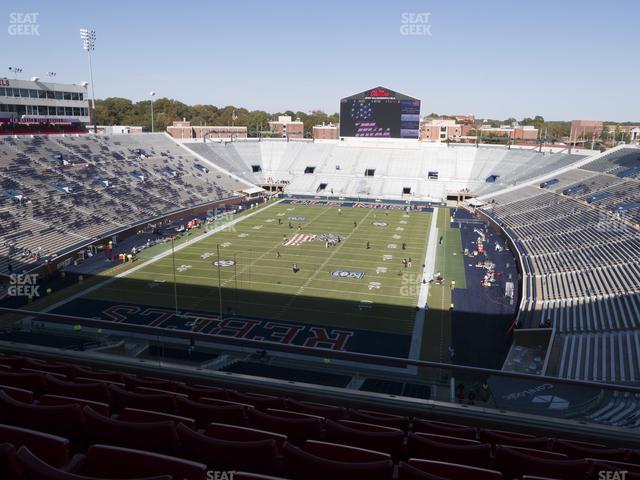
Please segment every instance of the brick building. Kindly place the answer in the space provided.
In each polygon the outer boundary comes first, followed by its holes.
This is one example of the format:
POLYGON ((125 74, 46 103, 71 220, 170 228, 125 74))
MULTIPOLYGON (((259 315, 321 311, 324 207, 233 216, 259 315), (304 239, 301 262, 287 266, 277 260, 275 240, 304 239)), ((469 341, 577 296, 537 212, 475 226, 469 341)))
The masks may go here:
POLYGON ((324 124, 320 125, 315 125, 312 130, 314 140, 337 140, 339 137, 339 124, 332 124, 334 123, 324 124))
POLYGON ((453 119, 433 119, 431 120, 425 120, 420 123, 419 132, 419 140, 429 142, 444 142, 448 139, 458 141, 463 134, 463 125, 459 124, 453 119))
POLYGON ((590 139, 594 137, 599 138, 604 128, 604 122, 597 120, 571 120, 570 137, 572 139, 590 139))
POLYGON ((294 120, 289 116, 279 116, 277 121, 269 121, 269 125, 271 134, 277 137, 286 138, 304 138, 304 123, 298 119, 294 120))

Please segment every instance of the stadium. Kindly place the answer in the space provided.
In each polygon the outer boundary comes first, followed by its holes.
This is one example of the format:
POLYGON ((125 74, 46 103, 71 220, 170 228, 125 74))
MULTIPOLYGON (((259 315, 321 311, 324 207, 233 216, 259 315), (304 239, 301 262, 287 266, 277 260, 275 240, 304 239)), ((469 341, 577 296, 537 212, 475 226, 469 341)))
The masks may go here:
POLYGON ((232 479, 537 480, 640 478, 640 148, 636 141, 597 150, 570 142, 497 142, 478 131, 465 141, 422 141, 422 99, 379 85, 335 101, 341 120, 334 139, 295 138, 285 119, 281 137, 236 136, 234 128, 179 139, 167 132, 135 133, 93 123, 87 86, 4 78, 0 93, 0 469, 6 479, 232 479))

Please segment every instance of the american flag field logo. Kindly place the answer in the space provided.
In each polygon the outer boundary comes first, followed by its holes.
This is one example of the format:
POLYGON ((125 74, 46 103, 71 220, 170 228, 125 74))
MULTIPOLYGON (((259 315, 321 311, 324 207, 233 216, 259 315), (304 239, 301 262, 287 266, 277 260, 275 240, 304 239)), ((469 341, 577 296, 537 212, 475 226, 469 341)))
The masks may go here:
POLYGON ((296 234, 289 238, 284 240, 283 243, 284 246, 296 246, 306 242, 312 241, 317 239, 317 235, 313 234, 296 234))

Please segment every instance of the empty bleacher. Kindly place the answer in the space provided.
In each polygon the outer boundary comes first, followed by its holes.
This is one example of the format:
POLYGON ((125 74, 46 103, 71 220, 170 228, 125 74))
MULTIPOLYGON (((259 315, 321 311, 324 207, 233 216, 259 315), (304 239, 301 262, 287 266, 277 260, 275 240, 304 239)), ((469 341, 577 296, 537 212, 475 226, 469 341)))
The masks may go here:
POLYGON ((396 200, 403 199, 442 200, 448 193, 466 190, 478 195, 501 189, 578 161, 583 155, 570 155, 565 152, 541 153, 535 150, 485 146, 477 147, 469 145, 450 146, 431 144, 414 144, 410 145, 365 143, 316 143, 304 141, 249 140, 230 142, 184 143, 188 148, 229 172, 256 184, 285 184, 285 193, 300 195, 316 195, 322 183, 328 185, 320 192, 324 195, 354 197, 363 196, 396 200), (490 175, 497 175, 495 183, 486 183, 485 178, 490 175), (429 172, 437 172, 438 180, 427 180, 429 172), (365 170, 375 170, 374 177, 364 177, 365 170), (313 167, 313 173, 309 173, 308 167, 313 167), (407 187, 411 193, 402 193, 407 187))
POLYGON ((15 272, 44 258, 134 224, 186 208, 229 197, 237 190, 246 189, 246 184, 217 171, 203 172, 194 167, 198 160, 164 134, 145 135, 93 136, 60 136, 6 137, 0 140, 0 272, 6 273, 10 262, 15 272))
POLYGON ((559 180, 552 188, 539 188, 534 184, 486 197, 484 211, 512 235, 524 265, 523 280, 525 287, 518 323, 523 327, 549 326, 554 330, 553 359, 545 373, 566 378, 612 383, 639 384, 640 377, 640 212, 636 210, 620 212, 611 207, 622 202, 640 201, 640 183, 634 176, 619 178, 615 172, 640 165, 640 155, 636 147, 621 147, 552 178, 559 180))

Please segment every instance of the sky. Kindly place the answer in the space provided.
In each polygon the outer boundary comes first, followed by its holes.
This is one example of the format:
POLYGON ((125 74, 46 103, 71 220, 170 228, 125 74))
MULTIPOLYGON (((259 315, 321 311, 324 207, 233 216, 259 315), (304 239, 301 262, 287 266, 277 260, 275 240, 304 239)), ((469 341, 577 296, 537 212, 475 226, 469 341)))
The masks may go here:
POLYGON ((640 4, 637 0, 595 1, 538 0, 534 2, 507 0, 466 1, 392 0, 294 0, 224 0, 165 2, 160 0, 58 1, 3 0, 0 4, 0 17, 6 26, 0 49, 0 77, 14 78, 8 66, 22 67, 20 78, 47 77, 47 72, 56 72, 55 81, 77 83, 89 80, 88 62, 79 37, 81 26, 97 31, 96 47, 92 57, 96 98, 123 97, 136 101, 149 98, 149 91, 190 104, 232 105, 271 112, 323 110, 329 114, 339 110, 339 98, 380 85, 422 99, 422 114, 474 114, 480 118, 505 119, 541 115, 548 120, 595 119, 615 121, 640 121, 640 4))

